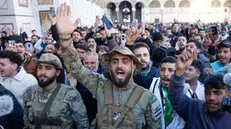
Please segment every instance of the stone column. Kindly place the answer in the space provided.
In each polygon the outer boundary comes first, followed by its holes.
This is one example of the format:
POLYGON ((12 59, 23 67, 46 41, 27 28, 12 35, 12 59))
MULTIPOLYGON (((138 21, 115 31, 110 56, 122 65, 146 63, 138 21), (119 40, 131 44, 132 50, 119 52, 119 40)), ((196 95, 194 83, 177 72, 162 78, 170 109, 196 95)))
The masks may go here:
POLYGON ((120 22, 119 15, 120 17, 119 12, 119 8, 117 6, 116 10, 117 18, 117 22, 118 24, 120 22))
POLYGON ((136 13, 136 9, 134 8, 132 8, 132 13, 133 21, 134 23, 136 18, 135 17, 136 13))

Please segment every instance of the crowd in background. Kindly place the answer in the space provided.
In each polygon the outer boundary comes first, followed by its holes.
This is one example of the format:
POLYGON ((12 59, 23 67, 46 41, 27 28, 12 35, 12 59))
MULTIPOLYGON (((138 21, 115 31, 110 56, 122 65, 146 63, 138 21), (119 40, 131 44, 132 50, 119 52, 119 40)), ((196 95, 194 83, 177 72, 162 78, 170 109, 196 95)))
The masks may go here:
MULTIPOLYGON (((185 73, 185 82, 188 88, 184 93, 189 97, 205 101, 205 97, 204 86, 206 78, 212 74, 217 73, 223 76, 231 70, 230 64, 231 54, 231 27, 228 22, 222 23, 212 23, 206 24, 199 20, 194 23, 182 23, 178 22, 168 23, 138 23, 137 20, 132 23, 115 23, 113 28, 109 29, 105 26, 98 16, 94 27, 77 27, 71 35, 72 41, 75 48, 79 54, 83 65, 87 68, 105 78, 111 79, 108 69, 101 64, 101 56, 119 46, 125 46, 131 50, 141 63, 142 67, 141 72, 137 74, 133 77, 135 83, 146 89, 151 91, 157 97, 160 102, 163 95, 155 94, 160 90, 167 93, 170 78, 173 74, 176 66, 172 66, 176 61, 176 57, 185 53, 189 49, 195 49, 197 55, 191 65, 185 73), (166 86, 164 88, 156 88, 160 85, 166 86)), ((52 53, 58 57, 64 67, 57 79, 57 82, 76 88, 81 95, 86 108, 89 121, 91 123, 95 117, 97 112, 97 101, 88 89, 71 75, 66 69, 61 54, 60 39, 56 26, 56 19, 51 17, 50 18, 52 25, 49 31, 40 35, 37 34, 36 30, 32 30, 30 38, 21 27, 19 35, 12 29, 12 34, 8 34, 4 31, 1 32, 0 45, 1 51, 9 51, 17 53, 17 57, 13 58, 19 67, 16 72, 21 74, 16 77, 11 76, 15 71, 9 67, 4 67, 12 62, 8 62, 0 61, 0 71, 1 77, 0 84, 10 91, 15 97, 14 101, 20 102, 17 106, 23 106, 23 99, 21 97, 27 88, 33 85, 37 85, 37 65, 40 58, 44 53, 52 53), (15 79, 10 81, 6 79, 11 77, 15 79), (20 79, 23 75, 24 79, 20 79)), ((175 120, 171 113, 164 115, 162 126, 168 127, 175 120)), ((167 96, 163 109, 166 113, 168 108, 173 113, 171 104, 167 96)), ((4 54, 0 52, 0 59, 4 58, 4 54)), ((76 21, 80 24, 81 18, 76 21)), ((3 124, 0 117, 0 125, 3 124)), ((184 122, 182 128, 186 127, 184 122)), ((20 113, 19 109, 15 114, 20 113)))

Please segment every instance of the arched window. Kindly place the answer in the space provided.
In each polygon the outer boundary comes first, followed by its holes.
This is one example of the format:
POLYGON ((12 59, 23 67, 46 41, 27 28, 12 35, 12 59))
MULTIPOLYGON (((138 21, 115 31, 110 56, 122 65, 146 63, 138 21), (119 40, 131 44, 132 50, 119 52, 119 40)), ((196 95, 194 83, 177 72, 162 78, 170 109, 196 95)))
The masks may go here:
POLYGON ((149 8, 160 8, 161 6, 160 2, 157 0, 152 1, 149 5, 149 8))
POLYGON ((190 2, 187 0, 182 0, 179 4, 179 8, 189 8, 190 6, 190 2))
POLYGON ((225 7, 229 7, 231 4, 231 0, 227 0, 224 4, 223 6, 225 7))
POLYGON ((169 0, 165 2, 164 7, 167 8, 175 8, 175 2, 173 0, 169 0))
POLYGON ((219 8, 221 6, 221 2, 218 0, 213 0, 211 4, 211 7, 214 8, 219 8))

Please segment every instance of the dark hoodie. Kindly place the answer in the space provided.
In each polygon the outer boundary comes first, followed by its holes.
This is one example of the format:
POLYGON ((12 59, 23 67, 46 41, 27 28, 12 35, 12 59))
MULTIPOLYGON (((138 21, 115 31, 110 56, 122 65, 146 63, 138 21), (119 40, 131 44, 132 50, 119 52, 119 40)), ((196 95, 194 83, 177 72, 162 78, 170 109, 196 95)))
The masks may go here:
POLYGON ((169 99, 171 102, 174 109, 188 124, 188 129, 231 129, 231 119, 230 115, 226 112, 224 112, 210 113, 207 109, 206 103, 203 101, 190 98, 183 94, 184 86, 184 81, 185 83, 184 75, 180 77, 179 77, 174 74, 171 78, 170 80, 169 93, 169 99))
POLYGON ((1 84, 0 87, 0 125, 5 129, 22 129, 24 124, 23 119, 23 110, 19 103, 12 93, 4 88, 1 84))

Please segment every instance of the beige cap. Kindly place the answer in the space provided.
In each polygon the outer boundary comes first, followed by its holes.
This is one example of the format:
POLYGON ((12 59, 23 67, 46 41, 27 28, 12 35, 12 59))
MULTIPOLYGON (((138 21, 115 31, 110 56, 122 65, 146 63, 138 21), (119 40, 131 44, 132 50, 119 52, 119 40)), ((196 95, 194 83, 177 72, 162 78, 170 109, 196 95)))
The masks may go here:
POLYGON ((56 55, 49 53, 45 53, 43 54, 42 54, 38 61, 40 64, 40 62, 44 62, 55 66, 55 68, 60 69, 64 68, 63 67, 62 64, 60 60, 56 55))

